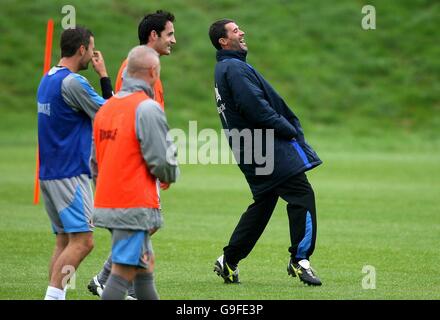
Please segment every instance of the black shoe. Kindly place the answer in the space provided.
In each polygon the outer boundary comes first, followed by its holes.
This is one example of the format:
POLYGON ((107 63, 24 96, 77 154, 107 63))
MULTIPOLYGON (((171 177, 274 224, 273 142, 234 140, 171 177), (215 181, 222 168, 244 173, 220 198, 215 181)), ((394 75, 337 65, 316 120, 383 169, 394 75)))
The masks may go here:
POLYGON ((319 278, 315 275, 315 271, 311 268, 310 263, 308 260, 304 259, 296 263, 291 260, 290 260, 288 264, 287 269, 288 275, 290 275, 294 277, 298 276, 301 281, 307 285, 318 286, 322 285, 322 284, 319 278))
POLYGON ((105 287, 105 285, 100 283, 96 274, 91 280, 88 285, 88 290, 94 295, 101 297, 102 295, 102 293, 105 287))
POLYGON ((225 283, 233 283, 238 284, 240 283, 238 275, 239 273, 238 267, 232 268, 228 265, 228 264, 224 259, 224 255, 223 255, 219 257, 215 263, 214 268, 214 272, 216 272, 218 276, 221 276, 224 280, 225 283))

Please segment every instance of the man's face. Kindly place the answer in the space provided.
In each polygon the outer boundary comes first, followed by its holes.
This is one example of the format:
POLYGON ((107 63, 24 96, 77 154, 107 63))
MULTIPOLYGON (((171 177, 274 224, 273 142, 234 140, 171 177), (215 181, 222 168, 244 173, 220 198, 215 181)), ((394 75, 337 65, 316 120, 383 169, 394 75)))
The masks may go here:
POLYGON ((239 27, 233 22, 229 23, 225 25, 226 34, 227 38, 221 38, 220 40, 224 42, 224 43, 221 42, 223 48, 229 50, 243 51, 247 51, 248 49, 245 41, 244 38, 245 32, 239 29, 239 27))
POLYGON ((170 55, 172 46, 176 43, 176 39, 175 39, 173 23, 169 21, 168 20, 165 26, 165 29, 161 32, 160 37, 157 37, 155 43, 154 42, 153 47, 159 54, 160 55, 170 55))
POLYGON ((90 37, 89 45, 87 49, 87 51, 84 46, 81 46, 79 50, 82 55, 81 59, 80 60, 79 70, 86 70, 88 69, 88 65, 91 60, 92 59, 95 48, 94 47, 94 37, 90 37))

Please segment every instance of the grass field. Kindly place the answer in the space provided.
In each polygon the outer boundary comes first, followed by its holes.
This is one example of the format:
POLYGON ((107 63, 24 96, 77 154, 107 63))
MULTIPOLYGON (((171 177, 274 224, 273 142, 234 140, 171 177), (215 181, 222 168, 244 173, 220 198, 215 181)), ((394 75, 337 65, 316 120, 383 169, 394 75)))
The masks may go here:
MULTIPOLYGON (((177 43, 171 56, 161 59, 167 115, 171 127, 187 131, 188 121, 197 120, 199 128, 219 129, 220 123, 215 108, 212 82, 215 54, 207 35, 208 27, 214 20, 226 17, 235 19, 246 32, 246 41, 249 47, 248 61, 262 73, 301 119, 307 137, 325 163, 308 175, 317 195, 318 219, 318 240, 312 262, 324 284, 321 288, 304 287, 297 279, 288 278, 286 271, 289 241, 285 204, 280 201, 269 225, 251 255, 240 264, 242 285, 226 286, 212 271, 212 265, 226 243, 241 214, 251 202, 250 192, 240 171, 233 165, 183 165, 179 182, 162 194, 165 225, 153 238, 157 261, 157 288, 162 299, 440 299, 440 245, 440 67, 438 37, 440 26, 440 3, 428 0, 311 1, 257 0, 250 2, 231 0, 169 0, 144 2, 135 0, 98 0, 88 1, 70 0, 76 9, 78 23, 93 29, 97 48, 103 52, 112 81, 129 48, 137 44, 136 29, 142 13, 162 8, 173 11, 177 19, 175 24, 177 43), (377 12, 377 30, 364 32, 361 27, 361 7, 366 4, 375 5, 377 12), (362 289, 363 266, 373 266, 376 271, 376 289, 362 289)), ((42 76, 46 20, 53 17, 55 23, 53 65, 59 60, 58 41, 61 30, 63 0, 2 0, 0 14, 0 243, 0 299, 43 299, 47 284, 47 268, 54 240, 43 205, 32 206, 36 137, 35 91, 42 76)), ((95 299, 86 289, 88 281, 101 267, 109 252, 110 238, 107 231, 98 229, 95 233, 95 248, 78 270, 75 290, 68 291, 68 299, 95 299)), ((83 73, 97 89, 98 79, 92 69, 83 73)))
MULTIPOLYGON (((178 183, 162 194, 165 220, 165 227, 153 237, 157 260, 157 287, 162 299, 440 299, 440 279, 438 269, 440 262, 438 251, 440 220, 438 213, 440 182, 440 154, 404 148, 390 152, 333 150, 324 144, 317 143, 324 165, 308 174, 317 194, 319 232, 316 250, 312 261, 324 283, 321 288, 310 288, 287 276, 285 269, 288 257, 288 234, 285 204, 280 201, 269 225, 251 255, 240 264, 242 285, 238 286, 226 286, 212 271, 212 265, 228 239, 240 215, 250 202, 250 193, 238 168, 233 165, 182 165, 182 175, 178 183), (362 290, 363 268, 367 264, 376 268, 376 289, 362 290)), ((0 254, 0 299, 42 299, 47 283, 47 266, 54 240, 43 205, 35 206, 31 205, 34 147, 32 140, 21 136, 17 130, 16 142, 7 143, 1 138, 0 175, 0 210, 2 217, 0 228, 2 242, 0 254)), ((90 278, 99 270, 109 251, 109 233, 99 229, 95 233, 96 248, 79 268, 75 289, 68 292, 69 299, 96 299, 87 292, 86 286, 90 278)))
MULTIPOLYGON (((40 79, 43 66, 45 32, 47 19, 53 17, 55 25, 52 61, 57 64, 59 57, 58 40, 61 32, 62 8, 67 3, 76 7, 76 22, 94 31, 96 48, 103 52, 109 74, 114 79, 121 63, 130 48, 138 44, 137 26, 142 14, 161 8, 168 9, 176 15, 175 27, 177 43, 171 55, 162 59, 162 76, 169 119, 173 127, 186 126, 188 121, 196 119, 202 127, 217 128, 219 124, 213 102, 213 69, 215 61, 215 51, 208 38, 208 28, 213 21, 226 17, 234 19, 245 32, 249 49, 248 62, 259 70, 298 114, 305 125, 339 126, 360 135, 381 133, 381 128, 385 127, 390 130, 422 131, 424 139, 435 140, 431 128, 440 126, 440 51, 436 35, 440 27, 440 3, 428 0, 341 0, 336 2, 321 0, 297 1, 275 0, 252 0, 252 2, 231 0, 164 0, 160 1, 116 0, 71 1, 55 0, 1 0, 0 29, 2 36, 0 62, 0 92, 1 108, 13 109, 19 112, 33 112, 35 91, 40 79), (377 30, 367 32, 361 28, 362 8, 366 3, 374 5, 377 12, 377 30)), ((83 73, 97 89, 99 81, 92 69, 83 73)))

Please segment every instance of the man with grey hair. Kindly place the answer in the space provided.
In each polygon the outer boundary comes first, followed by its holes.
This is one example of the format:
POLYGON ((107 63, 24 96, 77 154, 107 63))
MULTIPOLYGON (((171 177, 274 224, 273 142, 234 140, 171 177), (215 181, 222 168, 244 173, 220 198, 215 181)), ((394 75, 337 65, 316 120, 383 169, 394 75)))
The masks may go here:
POLYGON ((102 295, 102 300, 125 300, 129 286, 133 281, 136 297, 141 300, 158 299, 149 262, 153 257, 150 235, 162 225, 159 197, 156 180, 166 183, 174 183, 179 174, 176 158, 176 148, 171 141, 167 139, 168 127, 165 115, 160 106, 155 100, 152 88, 160 75, 160 61, 156 51, 145 46, 137 46, 131 50, 128 56, 127 74, 121 90, 106 103, 96 115, 94 126, 94 134, 98 175, 96 189, 94 219, 95 226, 109 229, 112 234, 112 266, 111 273, 102 295))

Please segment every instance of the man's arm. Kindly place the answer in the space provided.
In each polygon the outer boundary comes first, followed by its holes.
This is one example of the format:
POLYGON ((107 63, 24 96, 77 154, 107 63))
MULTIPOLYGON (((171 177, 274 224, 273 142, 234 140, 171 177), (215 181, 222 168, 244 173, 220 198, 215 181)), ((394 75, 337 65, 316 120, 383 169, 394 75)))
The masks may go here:
POLYGON ((142 102, 139 106, 136 113, 136 134, 140 144, 143 156, 150 173, 156 177, 162 182, 167 183, 171 183, 175 182, 179 174, 179 169, 177 163, 177 149, 167 134, 169 130, 164 112, 161 109, 159 104, 153 100, 149 99, 142 102))
POLYGON ((113 90, 111 82, 111 79, 107 76, 108 77, 104 77, 100 78, 100 84, 102 93, 102 97, 105 99, 108 99, 112 97, 113 95, 113 90))
POLYGON ((101 52, 96 50, 95 49, 94 54, 94 55, 91 61, 94 69, 100 77, 100 83, 102 92, 102 96, 104 99, 108 99, 113 96, 113 89, 112 87, 110 78, 108 76, 105 64, 104 59, 101 52))
POLYGON ((260 87, 258 79, 255 75, 245 63, 235 63, 228 65, 227 80, 235 102, 241 114, 249 121, 256 126, 261 128, 274 129, 275 134, 286 139, 290 140, 296 137, 297 133, 295 128, 281 115, 276 112, 265 98, 264 93, 260 87))
POLYGON ((75 110, 79 111, 83 111, 88 114, 88 116, 93 120, 96 113, 106 100, 97 93, 87 80, 87 79, 76 73, 72 73, 66 77, 63 81, 62 86, 62 96, 65 102, 69 105, 75 110))

